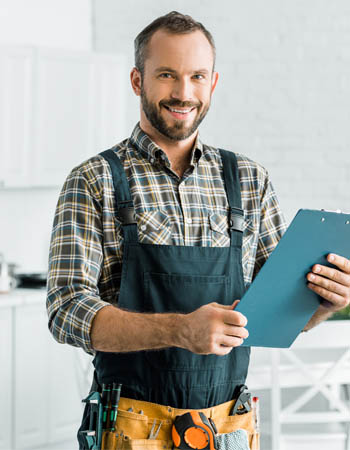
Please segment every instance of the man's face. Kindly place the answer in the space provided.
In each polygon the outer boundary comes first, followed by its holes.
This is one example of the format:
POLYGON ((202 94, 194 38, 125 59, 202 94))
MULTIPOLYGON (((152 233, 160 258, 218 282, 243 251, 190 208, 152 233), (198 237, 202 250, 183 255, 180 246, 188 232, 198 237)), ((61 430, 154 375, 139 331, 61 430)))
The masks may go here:
POLYGON ((198 31, 188 34, 176 35, 167 33, 160 29, 152 37, 148 45, 146 56, 144 75, 141 82, 141 120, 147 121, 150 126, 165 137, 173 141, 180 141, 186 139, 194 134, 207 113, 210 105, 211 96, 217 82, 217 74, 213 72, 213 52, 210 44, 203 33, 198 31))

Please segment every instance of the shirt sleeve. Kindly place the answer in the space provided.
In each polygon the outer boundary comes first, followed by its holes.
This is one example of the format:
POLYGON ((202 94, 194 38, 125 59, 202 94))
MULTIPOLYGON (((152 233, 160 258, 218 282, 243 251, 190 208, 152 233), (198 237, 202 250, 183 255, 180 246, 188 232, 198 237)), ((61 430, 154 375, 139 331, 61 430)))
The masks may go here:
POLYGON ((281 210, 277 197, 271 182, 267 173, 261 196, 261 204, 260 225, 258 242, 256 256, 253 278, 255 277, 277 245, 287 228, 286 222, 281 210))
POLYGON ((76 169, 71 172, 62 188, 56 208, 50 245, 48 279, 47 308, 49 323, 49 329, 56 340, 61 343, 67 343, 77 347, 81 347, 88 353, 94 354, 91 343, 90 332, 93 319, 99 310, 110 303, 103 301, 99 296, 98 283, 103 262, 102 231, 102 205, 93 195, 88 182, 80 171, 76 169))

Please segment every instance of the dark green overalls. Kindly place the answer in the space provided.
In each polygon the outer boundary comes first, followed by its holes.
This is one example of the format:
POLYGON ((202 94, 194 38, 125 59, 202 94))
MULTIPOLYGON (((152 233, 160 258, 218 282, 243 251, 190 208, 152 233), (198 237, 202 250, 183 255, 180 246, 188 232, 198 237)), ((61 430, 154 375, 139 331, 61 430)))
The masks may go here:
MULTIPOLYGON (((122 223, 124 240, 122 272, 118 306, 132 311, 145 312, 176 312, 189 313, 206 304, 215 301, 222 304, 231 305, 235 299, 240 299, 245 292, 242 267, 243 212, 241 208, 241 194, 236 157, 234 153, 220 150, 223 163, 225 187, 230 208, 228 220, 230 232, 230 247, 214 247, 151 245, 138 242, 137 224, 134 218, 133 202, 126 175, 119 159, 113 149, 100 153, 109 162, 112 172, 118 218, 122 223)), ((97 352, 94 362, 98 383, 122 382, 122 396, 186 409, 200 409, 210 407, 231 400, 236 386, 245 383, 249 361, 250 349, 245 347, 236 347, 227 356, 205 355, 197 355, 181 348, 123 353, 97 352)))

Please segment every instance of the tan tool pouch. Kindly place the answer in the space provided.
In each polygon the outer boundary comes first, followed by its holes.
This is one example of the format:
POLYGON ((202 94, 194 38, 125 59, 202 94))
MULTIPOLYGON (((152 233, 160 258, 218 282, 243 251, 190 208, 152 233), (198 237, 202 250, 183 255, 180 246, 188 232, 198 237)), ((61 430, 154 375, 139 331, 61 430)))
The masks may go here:
MULTIPOLYGON (((119 405, 115 432, 104 431, 103 436, 101 450, 170 450, 174 447, 171 435, 172 426, 176 416, 191 411, 189 410, 172 408, 162 405, 125 398, 121 397, 119 405), (148 439, 154 422, 157 429, 160 422, 161 424, 158 435, 155 439, 148 439), (127 410, 132 408, 132 412, 127 410)), ((241 415, 230 416, 229 414, 235 402, 234 400, 217 406, 201 410, 206 416, 212 418, 217 428, 218 434, 230 433, 239 429, 243 429, 247 431, 250 448, 250 450, 259 450, 259 434, 254 431, 252 411, 241 415)))

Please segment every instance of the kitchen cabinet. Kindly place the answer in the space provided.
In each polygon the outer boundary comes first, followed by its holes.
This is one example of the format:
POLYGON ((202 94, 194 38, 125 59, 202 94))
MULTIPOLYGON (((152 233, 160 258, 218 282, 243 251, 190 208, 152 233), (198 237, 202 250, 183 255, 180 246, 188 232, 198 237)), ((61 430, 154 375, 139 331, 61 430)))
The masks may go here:
POLYGON ((45 327, 45 312, 41 304, 19 306, 15 308, 14 367, 14 444, 14 448, 24 448, 39 445, 45 441, 45 435, 47 428, 47 404, 48 364, 47 327, 45 327))
POLYGON ((12 392, 9 386, 11 386, 12 376, 12 308, 7 307, 2 309, 1 308, 0 321, 0 372, 0 425, 0 450, 7 450, 11 448, 11 433, 8 431, 12 429, 12 416, 11 412, 12 408, 12 392))
POLYGON ((0 47, 0 153, 1 157, 0 172, 0 187, 5 187, 22 186, 26 185, 26 173, 31 142, 32 135, 31 130, 32 122, 31 124, 33 105, 33 50, 24 48, 14 48, 0 47))
POLYGON ((0 167, 0 187, 43 186, 61 186, 72 168, 91 156, 113 145, 125 137, 124 122, 124 105, 125 85, 127 77, 124 71, 125 64, 122 56, 51 49, 23 49, 0 47, 0 114, 1 158, 6 163, 0 167))
POLYGON ((54 341, 47 328, 47 317, 45 307, 45 291, 17 290, 5 297, 0 296, 0 336, 1 340, 0 353, 1 360, 0 385, 1 400, 0 405, 0 450, 21 449, 43 447, 68 440, 73 441, 82 416, 83 406, 81 402, 82 397, 87 395, 92 374, 91 367, 91 357, 81 350, 65 345, 61 345, 54 341), (84 362, 85 369, 89 371, 89 380, 78 368, 77 361, 84 362))

